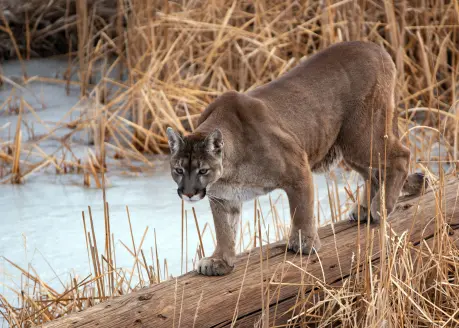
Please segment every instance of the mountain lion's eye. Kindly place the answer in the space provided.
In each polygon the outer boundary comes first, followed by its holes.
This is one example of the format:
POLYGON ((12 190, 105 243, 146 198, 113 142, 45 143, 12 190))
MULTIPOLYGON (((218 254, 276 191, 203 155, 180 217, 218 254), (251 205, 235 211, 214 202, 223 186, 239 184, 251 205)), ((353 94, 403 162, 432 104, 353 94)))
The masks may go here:
POLYGON ((209 170, 207 169, 200 169, 199 172, 199 174, 203 175, 207 174, 209 170))
POLYGON ((182 168, 176 168, 175 171, 177 174, 182 175, 183 175, 184 172, 182 168))

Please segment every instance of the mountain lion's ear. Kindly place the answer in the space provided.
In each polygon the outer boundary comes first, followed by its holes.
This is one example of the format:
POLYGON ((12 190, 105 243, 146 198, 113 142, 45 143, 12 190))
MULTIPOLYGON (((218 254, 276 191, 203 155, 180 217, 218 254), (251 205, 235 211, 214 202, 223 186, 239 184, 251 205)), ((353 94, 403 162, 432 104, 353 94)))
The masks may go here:
POLYGON ((167 132, 169 146, 172 154, 174 154, 179 150, 180 146, 183 142, 183 140, 179 134, 174 131, 171 127, 168 127, 166 130, 166 134, 167 132))
POLYGON ((216 128, 213 132, 208 135, 206 139, 207 147, 208 151, 213 153, 220 154, 223 148, 224 143, 223 140, 223 136, 220 130, 216 128))

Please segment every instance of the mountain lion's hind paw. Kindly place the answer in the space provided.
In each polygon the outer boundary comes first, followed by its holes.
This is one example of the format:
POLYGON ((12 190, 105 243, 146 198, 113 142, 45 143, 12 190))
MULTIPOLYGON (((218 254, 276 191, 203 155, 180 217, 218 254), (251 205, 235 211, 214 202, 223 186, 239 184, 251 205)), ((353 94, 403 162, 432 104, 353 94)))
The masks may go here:
MULTIPOLYGON (((349 213, 349 217, 350 221, 358 221, 360 218, 360 222, 366 222, 368 219, 368 210, 365 206, 359 205, 356 202, 349 213)), ((371 219, 371 214, 370 216, 370 221, 371 219)))
POLYGON ((321 245, 318 235, 313 237, 309 236, 301 236, 301 243, 300 241, 298 232, 291 234, 288 244, 288 249, 295 253, 299 253, 301 248, 302 255, 312 254, 316 253, 320 249, 321 245))

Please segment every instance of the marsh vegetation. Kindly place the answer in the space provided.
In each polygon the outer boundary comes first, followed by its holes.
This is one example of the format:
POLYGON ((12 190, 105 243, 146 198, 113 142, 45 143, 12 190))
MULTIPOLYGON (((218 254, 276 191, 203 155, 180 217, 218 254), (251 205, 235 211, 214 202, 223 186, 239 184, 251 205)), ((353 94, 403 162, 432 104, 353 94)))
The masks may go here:
MULTIPOLYGON (((102 196, 101 209, 96 217, 85 208, 78 209, 83 244, 90 266, 86 274, 66 276, 57 286, 42 280, 32 266, 17 265, 14 258, 7 262, 21 274, 12 293, 0 295, 0 313, 10 327, 32 327, 168 278, 172 270, 158 251, 157 229, 134 234, 128 211, 122 210, 129 236, 121 243, 113 233, 113 211, 105 190, 111 186, 110 177, 119 174, 145 174, 155 169, 157 155, 167 154, 166 126, 170 126, 185 134, 193 130, 200 112, 217 96, 227 90, 247 91, 278 77, 306 57, 336 42, 351 40, 368 40, 386 47, 398 69, 397 96, 400 136, 412 152, 411 171, 421 170, 431 179, 438 201, 435 219, 438 229, 433 242, 416 249, 401 236, 389 239, 383 234, 375 236, 370 228, 365 238, 383 238, 391 261, 382 264, 360 263, 339 286, 323 284, 311 279, 320 296, 306 302, 298 298, 299 313, 306 318, 315 318, 318 327, 336 324, 347 327, 404 327, 459 327, 459 274, 457 239, 448 235, 441 191, 447 181, 456 177, 459 143, 458 69, 459 59, 459 6, 457 1, 388 1, 346 0, 338 1, 248 0, 164 1, 124 0, 112 1, 54 0, 44 5, 42 1, 1 2, 0 31, 2 57, 16 57, 17 69, 13 74, 5 64, 0 70, 0 180, 3 194, 15 183, 26 189, 31 179, 42 174, 65 176, 65 182, 96 190, 102 196), (39 55, 61 54, 59 68, 51 74, 35 74, 26 68, 29 58, 39 55), (52 109, 42 96, 55 92, 63 97, 64 106, 52 109), (132 263, 118 266, 117 255, 121 249, 127 253, 132 263)), ((284 238, 287 230, 278 197, 250 205, 251 215, 241 227, 239 250, 284 238)), ((207 249, 201 239, 213 240, 211 226, 200 223, 196 210, 181 208, 178 201, 176 210, 180 215, 180 237, 176 246, 180 260, 175 272, 192 270, 192 259, 199 258, 207 249), (192 234, 194 243, 186 244, 192 234)), ((327 200, 326 215, 319 218, 322 224, 346 219, 346 211, 356 196, 356 178, 341 167, 334 178, 321 185, 321 193, 327 200)))

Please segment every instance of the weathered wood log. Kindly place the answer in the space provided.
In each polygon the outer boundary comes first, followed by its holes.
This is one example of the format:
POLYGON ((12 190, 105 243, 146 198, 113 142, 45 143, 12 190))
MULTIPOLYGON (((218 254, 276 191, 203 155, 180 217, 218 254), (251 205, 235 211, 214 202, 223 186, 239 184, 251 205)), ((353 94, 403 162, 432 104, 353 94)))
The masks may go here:
MULTIPOLYGON (((56 327, 96 327, 100 328, 135 327, 153 328, 178 326, 183 327, 229 327, 235 319, 237 327, 253 327, 262 313, 261 294, 265 295, 265 313, 269 312, 271 320, 276 311, 276 324, 285 323, 292 316, 287 310, 295 304, 298 293, 297 283, 301 282, 301 271, 293 266, 302 266, 307 272, 330 285, 340 282, 351 270, 351 265, 355 265, 356 248, 358 244, 365 250, 367 225, 362 223, 359 229, 356 222, 343 222, 322 227, 319 232, 322 242, 319 258, 315 255, 301 258, 285 251, 285 244, 281 243, 254 249, 249 253, 240 254, 237 259, 235 270, 229 275, 220 277, 205 277, 193 272, 163 283, 111 300, 79 313, 75 313, 50 323, 45 326, 49 328, 56 327), (286 284, 280 287, 272 282, 281 281, 286 284), (269 290, 271 296, 268 303, 266 295, 269 290)), ((393 232, 400 234, 405 231, 409 231, 407 239, 415 245, 424 240, 432 240, 437 228, 435 218, 439 208, 437 193, 429 191, 421 197, 409 199, 401 199, 388 221, 393 232)), ((455 180, 448 183, 444 188, 441 201, 444 205, 444 217, 449 225, 456 243, 458 243, 459 211, 455 209, 459 187, 459 183, 455 180)), ((375 238, 373 246, 373 261, 379 261, 379 238, 375 238)), ((378 225, 370 225, 371 229, 380 230, 378 225)), ((305 293, 309 292, 311 287, 305 286, 305 293)))

